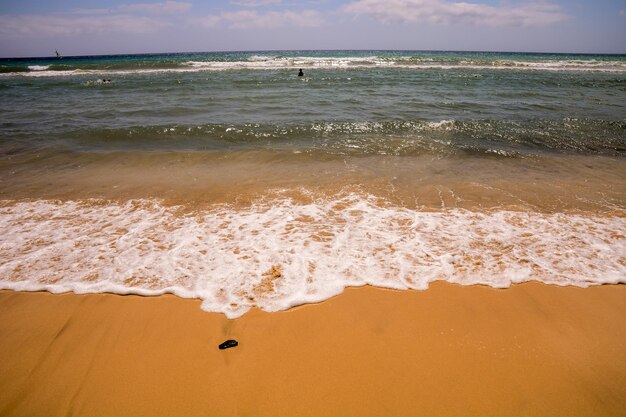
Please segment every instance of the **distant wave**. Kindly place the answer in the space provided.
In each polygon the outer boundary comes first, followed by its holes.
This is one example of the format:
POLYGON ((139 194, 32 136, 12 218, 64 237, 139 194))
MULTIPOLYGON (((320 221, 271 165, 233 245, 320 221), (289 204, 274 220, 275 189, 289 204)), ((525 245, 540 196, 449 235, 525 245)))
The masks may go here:
POLYGON ((11 75, 17 73, 27 72, 31 70, 27 67, 29 66, 21 65, 13 65, 9 66, 5 65, 0 65, 0 75, 11 75))
POLYGON ((136 61, 88 63, 18 66, 0 66, 0 73, 5 76, 9 74, 34 77, 51 76, 90 75, 105 74, 112 75, 135 74, 146 74, 164 72, 188 72, 242 70, 276 70, 302 68, 313 69, 356 69, 381 67, 388 68, 402 68, 422 70, 497 70, 542 71, 593 72, 607 72, 622 73, 626 72, 626 60, 573 59, 532 61, 495 59, 424 57, 402 56, 391 57, 387 56, 347 57, 294 57, 253 55, 244 60, 189 60, 185 61, 169 60, 136 61))
POLYGON ((15 73, 27 76, 41 77, 95 74, 103 74, 140 73, 144 72, 148 73, 155 72, 173 70, 177 68, 183 69, 187 66, 182 62, 170 60, 164 61, 130 61, 124 62, 109 62, 105 61, 101 62, 83 63, 58 63, 42 65, 0 65, 0 74, 8 75, 15 73))
POLYGON ((49 69, 50 67, 50 65, 31 65, 33 66, 28 66, 28 70, 33 71, 44 71, 49 69))

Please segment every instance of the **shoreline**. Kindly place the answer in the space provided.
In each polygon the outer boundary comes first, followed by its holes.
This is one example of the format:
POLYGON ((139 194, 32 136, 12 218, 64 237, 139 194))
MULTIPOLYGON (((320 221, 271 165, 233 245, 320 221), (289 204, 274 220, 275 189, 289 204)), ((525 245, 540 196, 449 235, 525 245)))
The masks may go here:
POLYGON ((381 416, 544 415, 624 416, 626 405, 626 285, 605 285, 586 288, 550 286, 531 281, 504 289, 436 282, 426 291, 400 291, 369 287, 349 288, 342 294, 318 304, 303 305, 283 312, 268 313, 255 309, 232 321, 221 314, 202 312, 199 300, 181 299, 171 295, 150 297, 97 294, 84 295, 0 291, 0 415, 156 416, 191 415, 328 416, 338 415, 381 416), (240 346, 223 352, 216 346, 230 338, 238 340, 240 346))

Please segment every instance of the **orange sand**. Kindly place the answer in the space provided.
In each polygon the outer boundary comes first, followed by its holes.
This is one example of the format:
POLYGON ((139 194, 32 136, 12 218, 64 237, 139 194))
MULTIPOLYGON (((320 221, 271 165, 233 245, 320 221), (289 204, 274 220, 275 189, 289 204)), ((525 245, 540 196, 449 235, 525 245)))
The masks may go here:
POLYGON ((198 309, 200 302, 168 296, 149 298, 133 296, 0 292, 0 416, 395 416, 626 416, 626 285, 613 285, 584 289, 525 283, 503 291, 479 286, 465 287, 438 282, 426 291, 394 291, 371 288, 348 289, 344 294, 326 302, 277 313, 252 311, 236 321, 198 309), (228 338, 238 339, 240 346, 223 351, 216 346, 228 338))

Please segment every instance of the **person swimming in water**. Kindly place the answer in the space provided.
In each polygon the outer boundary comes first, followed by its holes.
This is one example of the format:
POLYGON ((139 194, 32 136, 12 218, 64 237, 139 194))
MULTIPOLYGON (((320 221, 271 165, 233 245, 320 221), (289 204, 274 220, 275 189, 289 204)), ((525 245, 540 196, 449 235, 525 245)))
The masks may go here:
POLYGON ((304 76, 303 70, 301 69, 300 68, 298 75, 299 77, 304 76))

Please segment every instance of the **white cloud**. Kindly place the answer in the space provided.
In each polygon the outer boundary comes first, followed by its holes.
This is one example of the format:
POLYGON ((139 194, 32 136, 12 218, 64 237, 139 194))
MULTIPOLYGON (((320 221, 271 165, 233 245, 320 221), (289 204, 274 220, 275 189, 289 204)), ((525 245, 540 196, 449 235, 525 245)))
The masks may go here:
POLYGON ((191 7, 191 3, 168 1, 160 3, 139 3, 123 5, 113 9, 75 9, 65 14, 17 15, 0 15, 0 37, 8 39, 38 38, 60 36, 76 36, 90 34, 136 34, 155 33, 166 28, 199 26, 208 28, 221 27, 232 29, 263 29, 285 27, 317 27, 325 24, 322 14, 316 10, 294 11, 274 11, 260 12, 256 10, 242 10, 231 12, 223 12, 198 19, 188 14, 180 14, 176 12, 184 12, 191 7))
POLYGON ((112 12, 112 9, 107 9, 103 8, 97 9, 87 9, 79 8, 77 9, 72 9, 69 13, 69 14, 78 15, 97 15, 108 14, 112 12))
POLYGON ((454 2, 447 0, 356 0, 341 8, 344 12, 357 15, 368 15, 385 23, 411 23, 420 21, 446 25, 461 24, 497 26, 536 26, 549 24, 566 19, 568 16, 562 12, 560 6, 551 3, 539 2, 520 4, 515 6, 509 5, 494 6, 485 4, 462 2, 454 2))
POLYGON ((0 15, 0 36, 7 38, 54 36, 72 36, 90 33, 126 33, 137 34, 154 32, 169 26, 168 22, 147 17, 117 14, 118 15, 76 16, 71 17, 48 15, 0 15))
POLYGON ((172 1, 167 1, 159 3, 139 3, 122 5, 118 7, 109 9, 104 8, 92 9, 74 9, 65 14, 31 15, 0 15, 0 36, 12 39, 27 37, 74 36, 85 34, 119 33, 136 34, 153 33, 166 28, 174 26, 174 20, 166 15, 176 14, 187 11, 192 7, 191 3, 172 1))
POLYGON ((174 13, 187 11, 192 8, 192 3, 172 1, 167 1, 160 3, 139 3, 123 5, 119 6, 118 9, 123 12, 134 13, 134 12, 151 13, 174 13))
POLYGON ((214 15, 210 15, 201 20, 201 24, 206 27, 215 27, 223 25, 231 29, 248 29, 273 28, 289 26, 302 27, 317 27, 324 24, 324 20, 322 16, 318 11, 312 10, 307 10, 299 12, 285 11, 278 12, 274 11, 263 13, 251 10, 242 10, 234 12, 224 12, 214 15))
POLYGON ((243 0, 239 1, 231 1, 231 3, 238 6, 247 7, 256 7, 270 5, 277 5, 282 3, 282 0, 243 0))

